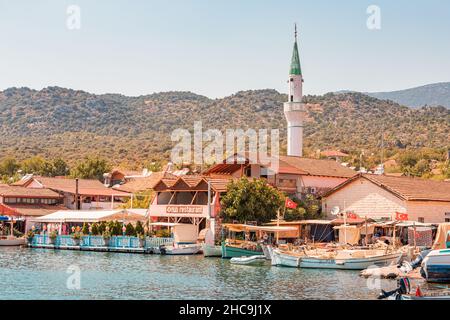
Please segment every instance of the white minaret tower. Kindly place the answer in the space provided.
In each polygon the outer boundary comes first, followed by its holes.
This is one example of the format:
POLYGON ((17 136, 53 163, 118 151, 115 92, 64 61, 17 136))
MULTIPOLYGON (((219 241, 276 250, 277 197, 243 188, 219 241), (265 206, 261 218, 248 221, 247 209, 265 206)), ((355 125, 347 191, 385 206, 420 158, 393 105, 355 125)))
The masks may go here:
POLYGON ((297 156, 301 157, 303 154, 303 122, 305 111, 302 102, 302 89, 303 81, 297 43, 297 29, 295 24, 295 40, 289 75, 289 89, 288 102, 284 103, 284 112, 287 122, 287 142, 288 146, 287 151, 287 156, 297 156))

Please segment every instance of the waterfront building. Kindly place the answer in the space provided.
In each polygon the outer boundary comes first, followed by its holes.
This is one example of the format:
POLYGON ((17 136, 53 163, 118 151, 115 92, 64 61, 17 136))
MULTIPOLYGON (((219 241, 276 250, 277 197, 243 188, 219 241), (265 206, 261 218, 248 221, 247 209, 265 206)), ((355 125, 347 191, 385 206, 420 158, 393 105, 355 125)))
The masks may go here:
POLYGON ((78 186, 77 183, 77 179, 73 179, 64 177, 52 177, 30 176, 26 180, 21 180, 13 185, 31 189, 49 189, 57 193, 63 197, 63 205, 70 209, 90 210, 91 209, 112 209, 117 207, 124 203, 132 195, 129 193, 105 187, 100 181, 92 179, 78 179, 78 186))
POLYGON ((2 185, 0 188, 0 215, 12 216, 20 218, 20 222, 15 226, 21 231, 29 230, 30 224, 30 220, 39 217, 61 210, 65 210, 66 209, 63 203, 63 197, 58 193, 46 188, 32 189, 15 186, 2 185))
POLYGON ((259 178, 265 178, 269 184, 290 195, 300 198, 308 194, 312 194, 318 196, 334 188, 357 174, 356 172, 332 160, 323 160, 306 158, 291 156, 285 156, 271 157, 270 163, 278 162, 277 170, 273 170, 262 162, 259 157, 256 163, 251 162, 252 157, 247 154, 245 155, 233 155, 234 159, 229 158, 205 171, 204 175, 208 176, 221 175, 225 175, 236 178, 244 177, 259 178))
POLYGON ((380 175, 359 174, 334 188, 323 195, 322 200, 322 212, 327 213, 331 219, 331 212, 335 207, 339 207, 342 211, 351 212, 362 218, 366 217, 371 218, 386 218, 395 220, 397 213, 407 213, 409 220, 424 223, 437 223, 450 222, 450 183, 422 179, 409 177, 400 177, 380 175))
POLYGON ((179 223, 194 224, 199 232, 204 229, 213 229, 216 236, 220 231, 220 222, 217 218, 220 211, 220 201, 221 195, 225 193, 227 189, 227 185, 233 177, 228 175, 209 177, 197 175, 192 176, 182 176, 175 179, 171 178, 162 178, 154 187, 155 194, 148 211, 148 215, 153 222, 160 222, 179 223), (208 184, 210 185, 211 199, 210 204, 208 207, 208 184))

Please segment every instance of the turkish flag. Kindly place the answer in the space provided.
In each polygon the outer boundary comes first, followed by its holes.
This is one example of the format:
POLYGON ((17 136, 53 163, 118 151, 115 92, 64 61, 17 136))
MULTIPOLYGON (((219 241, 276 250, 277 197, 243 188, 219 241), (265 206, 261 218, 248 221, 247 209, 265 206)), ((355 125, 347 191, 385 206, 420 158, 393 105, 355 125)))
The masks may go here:
POLYGON ((347 214, 347 218, 352 219, 357 219, 358 217, 355 213, 351 212, 348 212, 347 214))
POLYGON ((285 205, 285 207, 292 209, 298 208, 296 207, 299 206, 295 202, 288 198, 286 198, 285 205))
POLYGON ((409 217, 408 219, 408 215, 409 214, 405 213, 396 212, 396 220, 399 221, 408 221, 409 217))

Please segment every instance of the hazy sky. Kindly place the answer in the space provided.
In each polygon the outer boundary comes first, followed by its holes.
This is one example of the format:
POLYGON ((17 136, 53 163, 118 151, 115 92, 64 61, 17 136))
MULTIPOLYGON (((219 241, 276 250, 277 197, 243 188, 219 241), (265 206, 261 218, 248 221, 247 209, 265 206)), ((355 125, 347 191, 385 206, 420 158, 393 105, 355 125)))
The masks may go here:
POLYGON ((305 79, 304 93, 316 94, 345 89, 364 91, 387 91, 406 88, 435 82, 450 81, 450 0, 413 1, 397 0, 290 1, 286 0, 173 0, 167 1, 83 0, 0 0, 0 90, 13 86, 40 89, 47 86, 59 86, 99 93, 120 93, 128 95, 137 95, 170 90, 188 90, 211 97, 222 97, 240 90, 271 88, 286 92, 286 83, 293 43, 293 23, 298 22, 300 58, 305 79), (369 5, 378 5, 381 10, 381 30, 368 30, 366 23, 369 16, 366 11, 369 5), (67 27, 68 5, 78 5, 81 11, 80 29, 71 30, 67 27))

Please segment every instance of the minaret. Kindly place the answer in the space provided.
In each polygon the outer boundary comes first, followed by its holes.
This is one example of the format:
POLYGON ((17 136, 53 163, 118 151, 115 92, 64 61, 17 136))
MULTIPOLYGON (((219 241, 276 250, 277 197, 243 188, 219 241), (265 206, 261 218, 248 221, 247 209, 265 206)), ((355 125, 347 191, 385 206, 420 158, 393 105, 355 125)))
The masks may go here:
POLYGON ((303 156, 303 122, 305 111, 302 102, 302 89, 303 81, 297 43, 297 28, 295 24, 295 39, 288 81, 289 85, 289 89, 288 102, 284 103, 284 112, 287 122, 287 142, 288 146, 287 151, 288 156, 303 156))

